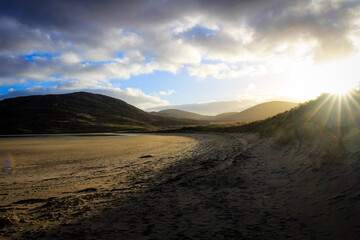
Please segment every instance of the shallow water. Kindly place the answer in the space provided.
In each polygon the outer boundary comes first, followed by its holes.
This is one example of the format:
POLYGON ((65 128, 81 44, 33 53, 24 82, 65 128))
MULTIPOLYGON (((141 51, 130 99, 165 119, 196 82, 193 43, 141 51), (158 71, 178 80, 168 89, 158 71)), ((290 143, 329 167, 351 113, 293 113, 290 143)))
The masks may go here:
POLYGON ((49 137, 54 138, 73 137, 105 137, 124 136, 137 136, 140 134, 128 133, 99 133, 91 134, 85 133, 83 134, 33 134, 5 135, 0 135, 0 139, 3 138, 47 138, 49 137))

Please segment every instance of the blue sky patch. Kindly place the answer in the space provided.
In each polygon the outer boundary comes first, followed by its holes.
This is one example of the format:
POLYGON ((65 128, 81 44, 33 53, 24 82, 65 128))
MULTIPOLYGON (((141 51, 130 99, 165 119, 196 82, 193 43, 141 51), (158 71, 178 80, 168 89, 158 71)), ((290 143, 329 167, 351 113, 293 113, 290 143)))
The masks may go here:
POLYGON ((199 25, 197 25, 192 28, 180 34, 182 36, 186 38, 186 39, 195 38, 206 38, 214 35, 215 31, 215 30, 210 29, 199 25))
POLYGON ((30 62, 35 62, 36 57, 38 57, 48 59, 52 59, 54 57, 59 56, 59 54, 43 53, 31 53, 33 54, 25 55, 24 58, 26 59, 30 62))

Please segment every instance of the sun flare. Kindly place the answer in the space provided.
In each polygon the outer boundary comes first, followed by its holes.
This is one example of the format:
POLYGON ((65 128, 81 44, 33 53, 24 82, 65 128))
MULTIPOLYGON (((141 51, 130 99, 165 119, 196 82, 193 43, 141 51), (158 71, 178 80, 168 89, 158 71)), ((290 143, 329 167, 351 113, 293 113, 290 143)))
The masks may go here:
POLYGON ((292 78, 284 90, 290 94, 303 100, 314 98, 325 92, 332 94, 337 94, 342 95, 347 93, 351 90, 356 88, 359 84, 360 79, 358 69, 358 64, 360 61, 360 56, 356 56, 345 59, 317 65, 306 63, 298 64, 292 68, 292 78))

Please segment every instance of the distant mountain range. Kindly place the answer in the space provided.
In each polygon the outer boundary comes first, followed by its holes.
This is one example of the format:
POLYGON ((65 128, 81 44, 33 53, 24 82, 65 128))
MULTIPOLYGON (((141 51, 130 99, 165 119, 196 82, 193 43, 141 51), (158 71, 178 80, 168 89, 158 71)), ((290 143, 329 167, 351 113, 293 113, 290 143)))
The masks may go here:
POLYGON ((142 132, 173 128, 189 125, 206 125, 212 122, 230 122, 228 121, 246 122, 264 119, 295 107, 298 104, 289 102, 269 102, 257 105, 244 111, 237 113, 228 113, 215 116, 207 116, 175 109, 163 110, 159 112, 153 112, 149 113, 139 109, 121 100, 103 95, 84 92, 76 92, 76 93, 52 95, 41 95, 12 98, 0 101, 0 134, 43 133, 69 133, 92 132, 142 132))
POLYGON ((214 118, 212 116, 204 115, 190 112, 176 109, 165 109, 167 110, 163 110, 156 112, 150 112, 150 114, 158 116, 169 117, 184 119, 188 119, 206 121, 210 121, 214 118))
POLYGON ((254 106, 241 112, 235 112, 225 113, 214 116, 203 115, 185 111, 174 109, 162 110, 158 112, 151 112, 152 115, 167 117, 177 118, 182 119, 187 119, 203 121, 222 122, 248 122, 260 120, 268 118, 273 116, 277 114, 291 109, 299 105, 297 103, 281 101, 271 101, 254 106))
POLYGON ((59 133, 94 132, 110 132, 133 131, 131 132, 158 130, 164 127, 173 127, 185 125, 204 124, 207 123, 194 120, 172 118, 152 115, 118 99, 102 95, 85 92, 75 92, 77 93, 53 95, 41 95, 12 98, 0 101, 0 134, 27 133, 59 133))
MULTIPOLYGON (((293 144, 293 146, 310 146, 315 155, 318 154, 321 158, 319 164, 341 164, 343 160, 349 157, 355 157, 354 153, 359 153, 360 139, 360 90, 353 90, 344 95, 328 94, 324 93, 316 99, 309 101, 289 110, 263 120, 253 121, 247 124, 213 124, 206 126, 191 126, 169 132, 216 132, 241 133, 246 132, 257 133, 262 136, 274 137, 275 142, 279 144, 293 144)), ((265 106, 270 103, 264 103, 239 113, 237 116, 247 113, 251 116, 255 109, 263 109, 262 116, 267 115, 265 106)), ((233 114, 225 114, 226 118, 233 114)), ((256 114, 261 111, 255 111, 256 114)))

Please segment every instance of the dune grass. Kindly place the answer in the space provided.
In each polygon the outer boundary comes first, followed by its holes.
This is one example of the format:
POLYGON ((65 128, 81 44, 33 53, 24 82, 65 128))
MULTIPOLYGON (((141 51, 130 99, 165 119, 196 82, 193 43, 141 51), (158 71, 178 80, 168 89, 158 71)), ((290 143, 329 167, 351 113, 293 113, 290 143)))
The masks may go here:
POLYGON ((194 131, 213 132, 235 132, 239 133, 243 132, 256 133, 263 137, 274 137, 275 141, 280 145, 290 144, 295 142, 305 144, 316 150, 321 156, 324 163, 339 163, 346 153, 346 147, 345 140, 350 134, 354 135, 354 132, 359 132, 360 126, 360 92, 354 90, 345 95, 333 95, 324 93, 316 99, 304 103, 293 109, 264 120, 248 123, 214 124, 207 126, 203 126, 183 127, 180 131, 190 132, 194 131))

